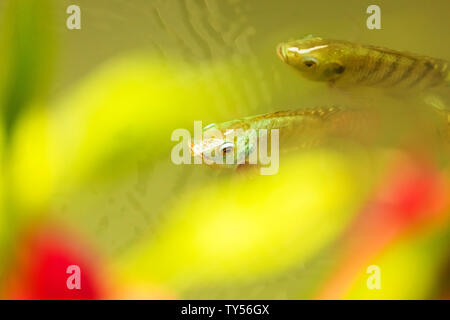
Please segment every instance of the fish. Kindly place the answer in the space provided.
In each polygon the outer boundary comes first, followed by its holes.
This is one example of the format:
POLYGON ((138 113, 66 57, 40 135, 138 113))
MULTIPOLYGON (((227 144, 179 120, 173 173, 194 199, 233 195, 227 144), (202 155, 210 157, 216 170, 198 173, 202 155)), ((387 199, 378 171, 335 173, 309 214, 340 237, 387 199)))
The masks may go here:
POLYGON ((327 143, 329 137, 359 137, 370 131, 374 132, 373 125, 375 118, 372 111, 369 112, 365 109, 352 109, 335 106, 329 107, 314 107, 295 110, 273 112, 220 123, 213 123, 203 127, 203 137, 201 141, 192 143, 191 148, 191 154, 202 159, 208 164, 212 166, 235 167, 246 164, 261 164, 260 160, 257 155, 257 147, 260 142, 261 136, 265 138, 270 149, 269 141, 271 141, 272 129, 278 129, 279 147, 282 153, 321 146, 327 143), (232 162, 227 162, 226 157, 232 154, 232 162), (255 162, 251 163, 252 155, 255 162))
POLYGON ((281 60, 295 69, 308 79, 315 81, 325 82, 334 87, 359 87, 364 86, 381 88, 398 89, 408 92, 429 90, 440 87, 450 88, 450 70, 448 61, 410 53, 397 51, 382 47, 359 44, 341 40, 330 40, 310 35, 298 40, 282 43, 277 46, 277 52, 281 60))

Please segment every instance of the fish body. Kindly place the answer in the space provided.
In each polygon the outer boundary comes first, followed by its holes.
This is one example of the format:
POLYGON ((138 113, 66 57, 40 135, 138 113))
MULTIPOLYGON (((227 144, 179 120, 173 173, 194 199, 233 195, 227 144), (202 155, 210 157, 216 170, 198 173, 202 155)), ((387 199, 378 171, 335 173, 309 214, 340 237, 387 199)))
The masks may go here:
POLYGON ((279 111, 211 125, 206 126, 203 130, 203 138, 201 142, 193 145, 191 149, 194 156, 202 157, 205 161, 213 161, 214 157, 223 157, 223 165, 226 165, 225 157, 232 151, 234 152, 234 161, 232 165, 249 163, 249 158, 256 153, 263 131, 270 151, 272 129, 278 129, 279 145, 280 151, 288 151, 314 147, 322 145, 330 136, 340 136, 357 135, 371 127, 366 124, 373 121, 373 117, 365 109, 342 109, 338 107, 317 107, 290 111, 279 111))
POLYGON ((305 38, 280 44, 277 48, 278 54, 283 61, 297 70, 308 79, 326 82, 338 87, 365 86, 407 90, 408 91, 421 91, 441 87, 450 87, 450 72, 449 61, 408 53, 393 50, 376 46, 364 45, 338 40, 328 40, 317 37, 307 36, 305 38))

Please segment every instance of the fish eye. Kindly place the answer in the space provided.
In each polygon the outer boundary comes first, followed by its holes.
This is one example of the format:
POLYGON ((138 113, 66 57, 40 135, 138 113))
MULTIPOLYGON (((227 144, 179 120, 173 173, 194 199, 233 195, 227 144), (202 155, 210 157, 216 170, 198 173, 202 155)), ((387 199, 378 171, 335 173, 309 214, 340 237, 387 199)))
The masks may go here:
POLYGON ((233 149, 234 148, 234 144, 230 142, 226 142, 220 147, 220 152, 221 150, 222 154, 225 154, 230 153, 233 149))
POLYGON ((315 58, 309 57, 307 57, 303 59, 302 62, 307 68, 311 68, 315 66, 316 64, 317 66, 317 60, 315 58))
POLYGON ((339 65, 335 70, 335 71, 337 74, 341 74, 345 71, 345 67, 341 65, 339 65))

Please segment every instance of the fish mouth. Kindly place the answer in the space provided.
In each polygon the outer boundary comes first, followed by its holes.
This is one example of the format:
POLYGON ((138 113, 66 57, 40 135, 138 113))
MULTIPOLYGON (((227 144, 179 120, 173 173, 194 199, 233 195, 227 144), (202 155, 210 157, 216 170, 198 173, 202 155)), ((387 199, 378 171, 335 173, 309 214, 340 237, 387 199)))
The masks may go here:
POLYGON ((283 62, 287 62, 286 47, 285 45, 281 43, 282 44, 278 44, 277 49, 277 53, 280 58, 283 62))

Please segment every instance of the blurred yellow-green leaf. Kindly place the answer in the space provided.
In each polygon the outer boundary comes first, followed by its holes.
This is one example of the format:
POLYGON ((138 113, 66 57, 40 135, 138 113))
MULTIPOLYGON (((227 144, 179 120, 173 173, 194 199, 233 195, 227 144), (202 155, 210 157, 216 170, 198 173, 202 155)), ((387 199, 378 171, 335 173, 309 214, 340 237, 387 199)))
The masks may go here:
POLYGON ((354 216, 370 180, 370 173, 364 172, 365 157, 357 153, 345 155, 329 151, 315 151, 294 157, 284 164, 278 175, 269 177, 261 176, 250 180, 232 179, 221 184, 207 186, 180 198, 178 204, 171 211, 169 220, 147 241, 134 250, 132 255, 126 255, 125 270, 127 277, 135 281, 146 281, 150 283, 167 283, 176 288, 188 286, 231 282, 245 279, 249 280, 275 274, 306 261, 336 238, 354 216), (356 160, 357 165, 350 162, 350 158, 356 160))

